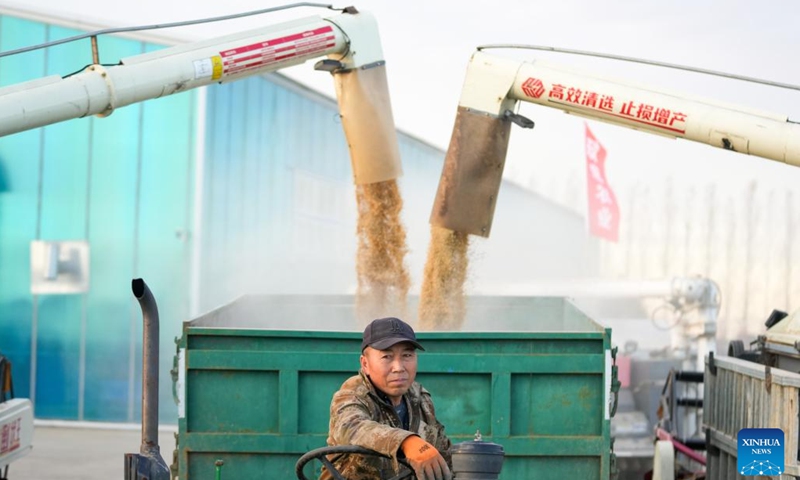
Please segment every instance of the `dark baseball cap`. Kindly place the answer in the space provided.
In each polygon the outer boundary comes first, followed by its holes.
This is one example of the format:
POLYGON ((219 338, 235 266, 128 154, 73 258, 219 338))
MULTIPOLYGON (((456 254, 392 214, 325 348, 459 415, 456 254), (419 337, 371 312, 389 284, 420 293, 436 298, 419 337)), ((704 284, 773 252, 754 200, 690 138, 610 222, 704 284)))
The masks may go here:
POLYGON ((421 351, 425 349, 418 343, 414 332, 410 325, 397 318, 391 317, 374 320, 366 327, 363 334, 362 347, 362 351, 368 346, 380 350, 385 350, 400 342, 409 342, 421 351))

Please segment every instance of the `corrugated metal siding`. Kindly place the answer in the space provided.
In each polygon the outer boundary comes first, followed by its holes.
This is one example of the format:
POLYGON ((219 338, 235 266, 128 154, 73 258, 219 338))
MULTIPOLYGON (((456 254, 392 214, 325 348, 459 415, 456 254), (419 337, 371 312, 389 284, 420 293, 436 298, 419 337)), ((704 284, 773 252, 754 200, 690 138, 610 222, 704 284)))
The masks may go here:
POLYGON ((224 303, 247 291, 341 291, 341 287, 324 278, 330 264, 339 264, 332 272, 337 273, 353 263, 340 258, 353 255, 341 248, 354 230, 354 217, 348 213, 352 192, 348 154, 336 108, 282 86, 287 81, 268 76, 249 79, 208 89, 208 105, 203 206, 203 228, 200 307, 204 311, 224 303), (310 266, 312 261, 314 270, 304 277, 295 274, 310 266))
MULTIPOLYGON (((798 457, 798 443, 800 439, 800 374, 770 367, 735 358, 722 356, 713 358, 713 365, 707 361, 705 372, 704 407, 704 426, 709 440, 707 473, 710 480, 743 480, 750 477, 739 474, 737 458, 740 446, 738 438, 741 429, 777 428, 784 432, 784 465, 782 470, 785 474, 778 477, 782 480, 796 479, 800 472, 800 461, 798 457)), ((774 478, 779 476, 759 476, 757 478, 774 478)))
MULTIPOLYGON (((184 94, 122 109, 105 119, 85 118, 0 138, 0 164, 6 178, 0 201, 0 351, 12 359, 17 396, 35 396, 36 416, 42 418, 128 421, 140 418, 141 314, 130 293, 130 280, 137 275, 146 279, 157 296, 162 318, 162 372, 169 372, 180 320, 188 316, 189 245, 185 240, 191 213, 191 179, 193 175, 194 94, 184 94), (90 291, 84 295, 31 295, 29 244, 33 240, 86 240, 90 246, 90 291)), ((51 74, 69 75, 92 61, 88 40, 0 60, 0 85, 7 85, 51 74)), ((78 34, 73 30, 5 16, 0 17, 0 51, 78 34)), ((159 47, 137 41, 101 36, 100 43, 101 61, 109 63, 159 47)), ((162 374, 162 419, 174 421, 175 414, 168 375, 162 374)))

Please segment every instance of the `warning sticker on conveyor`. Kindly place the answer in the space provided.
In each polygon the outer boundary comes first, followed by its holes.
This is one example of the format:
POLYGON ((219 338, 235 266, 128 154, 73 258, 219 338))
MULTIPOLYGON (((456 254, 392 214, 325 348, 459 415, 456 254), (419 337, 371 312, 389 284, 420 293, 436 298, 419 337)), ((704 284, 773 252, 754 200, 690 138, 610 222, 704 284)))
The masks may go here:
POLYGON ((335 45, 335 35, 332 26, 326 26, 315 29, 227 50, 220 53, 223 69, 222 74, 226 76, 260 68, 289 59, 325 51, 335 45))

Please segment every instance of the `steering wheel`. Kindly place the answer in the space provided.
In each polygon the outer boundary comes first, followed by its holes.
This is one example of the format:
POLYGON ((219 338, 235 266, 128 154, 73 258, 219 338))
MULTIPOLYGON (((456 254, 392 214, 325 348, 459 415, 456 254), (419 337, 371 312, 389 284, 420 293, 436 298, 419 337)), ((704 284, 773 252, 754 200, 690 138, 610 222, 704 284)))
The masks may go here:
MULTIPOLYGON (((335 480, 346 480, 338 470, 333 466, 332 461, 328 459, 328 455, 339 455, 332 460, 335 461, 343 455, 350 454, 356 454, 376 456, 387 458, 391 457, 376 451, 362 447, 353 445, 340 446, 324 447, 309 451, 305 454, 297 461, 295 469, 298 480, 308 480, 303 471, 306 464, 315 459, 319 460, 328 470, 335 480)), ((405 460, 399 459, 399 463, 406 467, 409 471, 400 473, 388 480, 401 480, 414 477, 414 473, 413 469, 405 460)))

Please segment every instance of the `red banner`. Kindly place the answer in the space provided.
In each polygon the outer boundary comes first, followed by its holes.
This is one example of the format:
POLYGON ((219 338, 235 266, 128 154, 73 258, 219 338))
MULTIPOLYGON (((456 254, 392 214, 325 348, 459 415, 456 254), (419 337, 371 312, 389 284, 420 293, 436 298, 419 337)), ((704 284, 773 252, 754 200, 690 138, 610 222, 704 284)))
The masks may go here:
POLYGON ((616 198, 605 176, 605 162, 607 153, 604 147, 600 144, 587 125, 585 125, 585 142, 587 177, 588 222, 590 234, 614 242, 618 241, 619 222, 620 216, 616 198))

